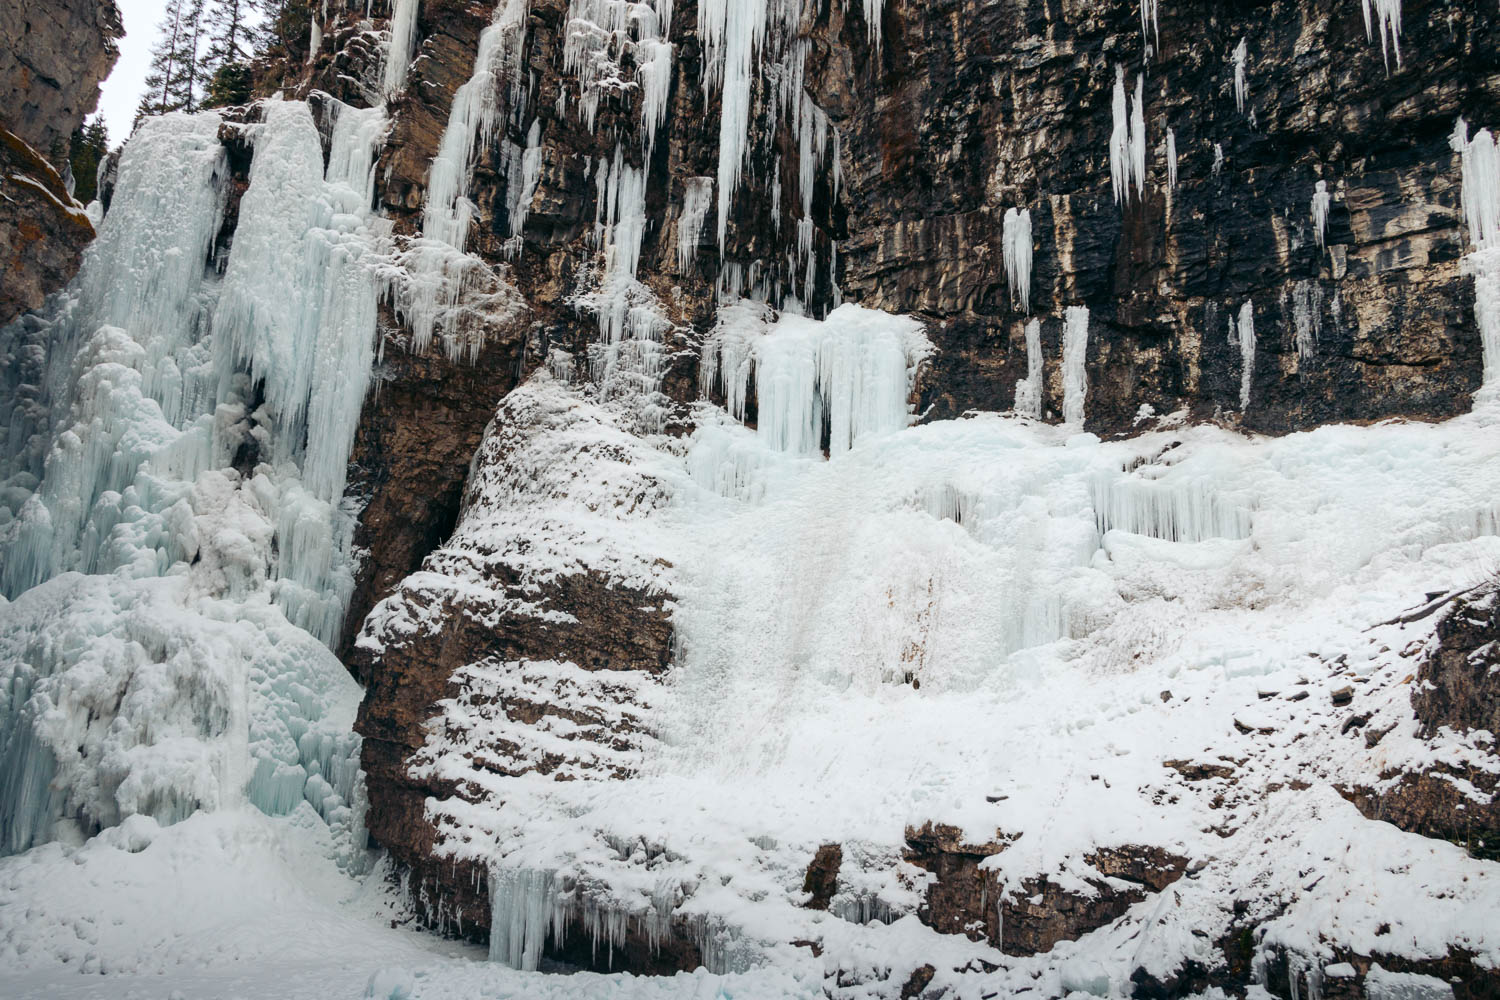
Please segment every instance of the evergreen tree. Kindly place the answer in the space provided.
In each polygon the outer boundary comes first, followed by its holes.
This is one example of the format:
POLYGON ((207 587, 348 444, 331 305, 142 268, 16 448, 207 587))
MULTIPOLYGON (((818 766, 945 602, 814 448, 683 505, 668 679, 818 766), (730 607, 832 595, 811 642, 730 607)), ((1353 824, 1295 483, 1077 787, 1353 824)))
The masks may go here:
POLYGON ((108 154, 109 141, 107 127, 101 114, 74 131, 69 148, 69 162, 75 183, 74 198, 86 204, 97 197, 97 177, 99 164, 108 154))
POLYGON ((224 66, 234 64, 247 64, 251 59, 253 48, 253 17, 256 5, 254 0, 215 0, 205 19, 209 34, 205 58, 211 73, 215 73, 224 66))
POLYGON ((203 42, 205 0, 168 0, 166 11, 158 30, 159 38, 151 53, 151 68, 146 79, 146 91, 137 110, 136 125, 145 117, 180 110, 196 110, 202 95, 203 77, 200 61, 200 47, 203 42))
POLYGON ((203 62, 208 84, 202 106, 215 107, 245 103, 251 98, 252 78, 249 63, 253 53, 256 6, 256 0, 215 0, 205 19, 208 29, 207 47, 203 62))

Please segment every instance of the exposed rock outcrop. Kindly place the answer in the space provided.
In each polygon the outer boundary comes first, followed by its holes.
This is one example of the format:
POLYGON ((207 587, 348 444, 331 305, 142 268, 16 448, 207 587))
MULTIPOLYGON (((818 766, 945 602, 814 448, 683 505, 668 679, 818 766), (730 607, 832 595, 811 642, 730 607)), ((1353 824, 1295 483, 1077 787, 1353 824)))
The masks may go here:
POLYGON ((70 136, 97 104, 99 83, 107 76, 117 57, 116 40, 123 32, 114 0, 14 0, 0 9, 0 326, 23 311, 40 307, 45 297, 65 285, 77 271, 82 250, 94 236, 92 224, 66 188, 59 165, 46 160, 55 148, 65 149, 70 136))
POLYGON ((1500 588, 1488 583, 1456 598, 1440 610, 1432 648, 1418 669, 1410 700, 1428 738, 1478 731, 1479 742, 1488 746, 1493 764, 1487 768, 1440 761, 1423 770, 1381 774, 1379 786, 1360 786, 1343 793, 1368 817, 1392 823, 1402 829, 1459 844, 1476 857, 1500 861, 1500 745, 1495 741, 1500 734, 1500 588))
POLYGON ((1160 893, 1183 875, 1188 861, 1159 848, 1130 845, 1101 850, 1084 860, 1091 875, 1069 879, 1067 886, 1040 874, 1014 886, 1003 884, 984 862, 1009 846, 1004 838, 980 845, 965 843, 957 829, 929 824, 907 833, 907 860, 933 874, 921 916, 924 923, 946 933, 959 933, 988 940, 1006 954, 1022 956, 1048 952, 1060 941, 1072 940, 1110 923, 1150 893, 1160 893))

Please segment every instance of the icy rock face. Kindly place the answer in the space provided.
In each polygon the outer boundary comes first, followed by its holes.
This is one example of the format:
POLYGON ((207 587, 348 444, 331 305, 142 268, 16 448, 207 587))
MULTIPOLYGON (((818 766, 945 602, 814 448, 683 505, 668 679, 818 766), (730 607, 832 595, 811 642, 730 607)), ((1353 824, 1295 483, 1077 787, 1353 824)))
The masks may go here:
POLYGON ((77 271, 82 249, 95 234, 82 205, 74 201, 58 173, 66 164, 46 162, 56 142, 63 144, 97 104, 99 83, 109 74, 117 55, 115 40, 121 33, 120 17, 112 0, 17 0, 0 11, 0 266, 5 278, 0 284, 0 326, 8 323, 23 310, 39 308, 48 295, 62 288, 77 271))
MULTIPOLYGON (((361 717, 378 835, 413 872, 433 924, 490 939, 495 958, 527 966, 547 951, 648 970, 703 961, 725 968, 794 933, 849 944, 836 962, 878 978, 862 920, 933 916, 945 885, 900 856, 941 805, 850 801, 834 824, 811 823, 756 774, 816 789, 960 784, 948 759, 897 760, 878 775, 838 771, 849 759, 776 722, 806 712, 859 748, 942 743, 968 774, 1008 773, 1037 746, 1085 744, 1084 754, 1026 791, 968 789, 1013 816, 1052 815, 1058 794, 1092 817, 1103 795, 1116 828, 1047 854, 1048 829, 973 861, 976 910, 951 909, 985 954, 1051 949, 1032 969, 1058 976, 1074 936, 1110 953, 1106 983, 1189 981, 1194 961, 1227 984, 1253 976, 1241 939, 1273 919, 1266 908, 1244 924, 1224 901, 1235 880, 1292 885, 1294 871, 1253 838, 1286 832, 1258 810, 1265 786, 1291 780, 1259 752, 1285 737, 1332 781, 1421 741, 1401 730, 1371 748, 1319 685, 1317 711, 1288 694, 1255 713, 1257 677, 1305 657, 1300 639, 1269 667, 1259 638, 1176 652, 1184 623, 1315 605, 1342 616, 1339 644, 1407 597, 1357 598, 1396 548, 1443 578, 1447 545, 1484 551, 1495 513, 1477 479, 1445 464, 1453 505, 1370 525, 1364 466, 1404 468, 1379 488, 1388 501, 1428 474, 1399 459, 1435 442, 1305 437, 1252 464, 1211 433, 1113 452, 1082 431, 1144 431, 1168 413, 1281 432, 1338 419, 1461 414, 1483 375, 1455 153, 1445 137, 1475 96, 1464 62, 1491 42, 1488 21, 1462 8, 1438 31, 1419 9, 1380 8, 1383 40, 1404 16, 1402 63, 1388 73, 1375 37, 1307 2, 1216 22, 1212 59, 1196 50, 1205 9, 1150 7, 1149 58, 1077 64, 1076 51, 1141 52, 1143 7, 1054 14, 960 0, 915 5, 742 3, 419 4, 412 60, 375 192, 401 236, 426 233, 432 180, 495 24, 525 24, 495 77, 492 135, 467 153, 450 244, 508 276, 527 300, 526 326, 492 331, 479 354, 414 353, 410 317, 384 317, 383 401, 363 414, 351 480, 368 505, 355 539, 370 552, 356 586, 349 661, 372 686, 361 717), (1072 721, 992 745, 993 724, 955 729, 954 718, 1003 689, 1004 704, 1080 656, 1093 667, 1071 699, 1105 688, 1169 732, 1142 773, 1092 716, 1061 695, 1020 715, 1072 721), (932 348, 921 363, 895 333, 836 364, 818 327, 845 300, 915 318, 932 348), (828 913, 856 930, 808 924, 796 896, 817 849, 835 840, 845 848, 828 913), (1220 863, 1208 879, 1145 880, 1146 857, 1217 858, 1251 812, 1244 870, 1220 863), (1031 439, 958 414, 1013 409, 1068 430, 1031 439), (667 788, 708 774, 738 794, 690 810, 667 788), (895 729, 846 731, 814 706, 855 701, 895 729), (1339 548, 1305 527, 1333 476, 1338 486, 1339 548), (1455 82, 1397 116, 1387 104, 1416 74, 1455 82), (911 696, 929 727, 914 733, 881 702, 911 696), (1157 813, 1116 789, 1144 787, 1184 813, 1157 813), (772 890, 708 894, 728 875, 772 890), (1151 939, 1135 969, 1121 957, 1138 931, 1151 939), (1121 203, 1104 165, 1115 134, 1121 203), (1182 898, 1185 916, 1157 919, 1152 908, 1182 898), (1196 726, 1207 700, 1220 707, 1211 732, 1196 726), (1176 675, 1132 672, 1168 656, 1176 675)), ((320 52, 296 86, 342 86, 327 75, 355 50, 349 13, 330 9, 320 52)), ((1295 936, 1331 897, 1308 889, 1282 923, 1288 948, 1316 948, 1295 936)), ((1300 820, 1346 825, 1357 813, 1339 798, 1294 799, 1300 820)), ((1406 705, 1401 662, 1377 671, 1381 713, 1406 705)), ((1052 984, 1100 984, 1099 961, 1083 956, 1052 984)), ((1486 899, 1460 893, 1443 919, 1479 912, 1486 899)), ((986 811, 968 845, 1009 828, 986 811)))

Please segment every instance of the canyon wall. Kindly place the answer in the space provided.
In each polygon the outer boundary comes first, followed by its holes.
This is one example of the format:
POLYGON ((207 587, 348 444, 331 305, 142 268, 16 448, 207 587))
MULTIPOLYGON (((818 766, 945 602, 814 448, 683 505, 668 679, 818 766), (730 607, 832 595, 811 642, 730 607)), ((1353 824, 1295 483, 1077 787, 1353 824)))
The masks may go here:
POLYGON ((68 139, 97 105, 100 85, 117 60, 116 40, 122 33, 120 17, 113 0, 17 0, 0 11, 0 179, 0 324, 4 325, 22 311, 39 308, 47 295, 62 288, 76 273, 82 248, 94 237, 93 226, 67 190, 63 180, 68 139), (49 154, 60 143, 64 154, 61 162, 48 162, 49 154))

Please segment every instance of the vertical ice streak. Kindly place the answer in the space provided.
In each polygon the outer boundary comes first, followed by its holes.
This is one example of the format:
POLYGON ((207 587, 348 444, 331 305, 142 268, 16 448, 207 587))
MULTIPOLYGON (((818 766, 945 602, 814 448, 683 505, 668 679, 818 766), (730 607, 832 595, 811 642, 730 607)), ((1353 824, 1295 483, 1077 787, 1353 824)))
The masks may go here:
MULTIPOLYGON (((401 255, 402 272, 389 291, 412 331, 411 350, 421 354, 440 331, 446 335, 448 356, 455 361, 463 352, 466 338, 456 335, 461 301, 482 290, 494 300, 491 315, 505 312, 504 291, 490 292, 503 284, 481 259, 464 253, 476 209, 468 196, 474 158, 491 142, 501 109, 501 83, 508 83, 507 97, 514 115, 524 114, 525 84, 522 61, 526 39, 528 0, 499 0, 490 23, 481 33, 472 76, 455 94, 439 149, 430 166, 421 238, 401 255)), ((539 150, 528 159, 524 153, 516 157, 517 176, 524 184, 525 170, 540 167, 539 150)), ((476 357, 483 344, 483 324, 467 342, 470 357, 476 357)))
POLYGON ((1130 186, 1130 124, 1123 66, 1117 66, 1112 102, 1112 117, 1113 123, 1109 152, 1112 185, 1116 202, 1128 201, 1130 186))
POLYGON ((384 88, 387 95, 394 95, 404 90, 411 61, 413 56, 419 5, 419 0, 395 0, 396 5, 392 14, 390 43, 386 58, 384 77, 384 88))
POLYGON ((701 0, 699 7, 699 31, 704 50, 704 91, 710 95, 717 88, 721 94, 721 116, 717 181, 718 187, 718 242, 721 254, 725 245, 730 207, 738 187, 747 154, 753 77, 756 60, 763 45, 767 28, 768 0, 701 0))
POLYGON ((1463 260, 1464 269, 1475 277, 1475 319, 1481 335, 1484 363, 1483 392, 1492 396, 1500 384, 1500 152, 1490 131, 1482 128, 1470 141, 1466 120, 1458 118, 1450 142, 1452 149, 1460 155, 1463 206, 1471 250, 1463 260))
POLYGON ((1256 339, 1253 304, 1250 300, 1246 300, 1239 311, 1237 325, 1231 320, 1232 328, 1238 340, 1242 364, 1240 399, 1241 412, 1247 411, 1251 400, 1256 352, 1256 339))
POLYGON ((1331 195, 1327 190, 1327 183, 1323 180, 1318 180, 1315 185, 1315 190, 1311 200, 1311 214, 1318 244, 1321 249, 1325 244, 1327 220, 1331 202, 1331 195))
POLYGON ((713 202, 713 177, 691 177, 685 182, 684 201, 678 224, 678 270, 685 273, 694 265, 704 222, 713 202))
POLYGON ((467 198, 474 155, 488 143, 494 132, 499 108, 499 80, 508 76, 514 89, 525 38, 527 0, 501 0, 490 25, 482 31, 472 76, 455 94, 440 147, 430 169, 423 223, 423 235, 460 251, 464 250, 475 207, 467 198))
POLYGON ((1243 114, 1247 93, 1246 66, 1248 55, 1247 40, 1243 36, 1233 52, 1234 78, 1234 91, 1237 110, 1243 114))
POLYGON ((1137 85, 1132 101, 1129 142, 1130 150, 1131 172, 1137 188, 1138 195, 1143 198, 1146 178, 1146 160, 1147 146, 1144 116, 1144 75, 1138 75, 1137 85))
POLYGON ((1168 128, 1166 136, 1166 163, 1169 189, 1175 190, 1178 182, 1178 157, 1173 128, 1168 128))
POLYGON ((1322 287, 1314 282, 1303 280, 1294 285, 1292 300, 1295 338, 1299 359, 1308 360, 1314 357, 1321 330, 1321 313, 1324 297, 1322 287))
POLYGON ((1063 387, 1064 393, 1063 412, 1064 424, 1082 427, 1085 420, 1085 407, 1087 392, 1087 374, 1086 370, 1089 312, 1087 306, 1071 306, 1066 310, 1063 340, 1063 387))
POLYGON ((1040 340, 1040 320, 1032 319, 1025 326, 1025 337, 1028 374, 1026 379, 1017 381, 1014 409, 1019 415, 1040 419, 1042 415, 1043 385, 1043 361, 1040 340))
POLYGON ((1030 214, 1028 209, 1009 208, 1004 217, 1002 235, 1002 256, 1012 297, 1019 305, 1022 312, 1030 313, 1029 302, 1033 246, 1030 214))

